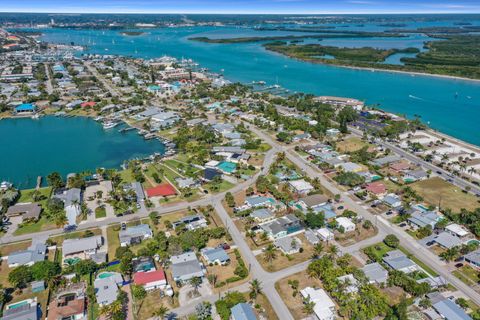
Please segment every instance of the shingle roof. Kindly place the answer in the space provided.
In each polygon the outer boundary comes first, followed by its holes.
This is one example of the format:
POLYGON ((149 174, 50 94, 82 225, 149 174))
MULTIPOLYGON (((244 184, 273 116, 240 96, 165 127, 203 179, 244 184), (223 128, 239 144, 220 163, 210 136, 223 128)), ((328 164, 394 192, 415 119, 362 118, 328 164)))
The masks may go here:
POLYGON ((257 318, 254 313, 252 308, 249 304, 245 303, 240 303, 231 308, 231 311, 232 319, 237 320, 256 320, 257 318))

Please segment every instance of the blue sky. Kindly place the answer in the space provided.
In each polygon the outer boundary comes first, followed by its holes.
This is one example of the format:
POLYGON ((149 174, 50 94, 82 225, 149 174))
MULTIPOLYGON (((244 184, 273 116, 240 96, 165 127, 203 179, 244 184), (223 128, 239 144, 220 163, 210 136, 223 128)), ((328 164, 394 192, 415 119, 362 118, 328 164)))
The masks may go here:
POLYGON ((480 13, 480 0, 80 0, 76 1, 68 0, 0 0, 0 12, 34 12, 115 13, 291 13, 295 14, 304 13, 308 14, 335 13, 480 13))

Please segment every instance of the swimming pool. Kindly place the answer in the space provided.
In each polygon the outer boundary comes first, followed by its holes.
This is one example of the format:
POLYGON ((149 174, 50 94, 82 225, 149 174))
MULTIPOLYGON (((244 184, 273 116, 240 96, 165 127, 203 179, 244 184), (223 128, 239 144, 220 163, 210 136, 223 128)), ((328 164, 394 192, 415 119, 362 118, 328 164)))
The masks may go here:
POLYGON ((102 272, 104 273, 100 273, 98 276, 98 278, 102 279, 110 277, 114 275, 114 273, 106 272, 102 272))

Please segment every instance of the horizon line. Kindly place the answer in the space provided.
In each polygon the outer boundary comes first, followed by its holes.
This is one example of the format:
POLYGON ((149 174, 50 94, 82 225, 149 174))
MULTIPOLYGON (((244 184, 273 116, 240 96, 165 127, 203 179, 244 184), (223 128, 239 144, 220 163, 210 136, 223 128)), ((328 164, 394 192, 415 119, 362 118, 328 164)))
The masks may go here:
POLYGON ((206 12, 187 12, 183 11, 165 12, 160 11, 156 12, 148 11, 150 12, 138 11, 117 11, 119 12, 111 11, 57 11, 59 12, 51 11, 21 11, 16 10, 12 11, 0 11, 0 14, 7 13, 19 13, 42 14, 127 14, 125 15, 134 14, 145 14, 149 15, 162 14, 171 15, 176 14, 181 15, 185 14, 196 15, 271 15, 303 15, 307 16, 318 15, 329 15, 333 14, 338 15, 398 15, 413 14, 417 15, 428 14, 442 14, 465 15, 471 15, 480 14, 480 11, 476 12, 462 12, 454 11, 450 12, 444 11, 397 11, 391 12, 387 11, 383 12, 374 11, 370 12, 360 12, 362 13, 354 12, 333 11, 325 12, 290 12, 292 13, 284 12, 206 12))

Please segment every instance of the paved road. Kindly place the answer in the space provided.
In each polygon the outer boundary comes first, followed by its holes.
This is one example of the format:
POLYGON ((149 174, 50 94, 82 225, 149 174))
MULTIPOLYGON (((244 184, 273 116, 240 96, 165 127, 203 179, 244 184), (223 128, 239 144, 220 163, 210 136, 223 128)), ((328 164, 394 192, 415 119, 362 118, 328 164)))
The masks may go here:
POLYGON ((45 80, 46 90, 48 94, 52 94, 53 92, 53 88, 52 81, 49 70, 48 65, 47 63, 44 64, 45 68, 45 71, 47 78, 46 82, 45 80))
POLYGON ((389 222, 382 217, 376 216, 367 210, 351 198, 346 193, 341 191, 312 164, 307 161, 296 154, 294 154, 288 148, 281 146, 269 136, 257 129, 250 126, 251 130, 268 143, 280 149, 284 150, 287 158, 303 170, 310 177, 318 177, 322 185, 335 194, 340 194, 347 207, 355 211, 360 215, 376 224, 380 234, 394 234, 399 238, 401 245, 417 258, 428 266, 448 281, 472 300, 475 304, 480 305, 480 294, 454 276, 449 272, 448 267, 438 256, 419 244, 410 236, 399 227, 389 222))
MULTIPOLYGON (((383 147, 391 150, 406 159, 413 163, 423 167, 424 169, 429 170, 436 173, 440 172, 442 174, 438 174, 445 179, 451 179, 451 183, 459 187, 464 190, 466 187, 470 187, 470 192, 476 195, 480 195, 480 187, 476 186, 476 185, 457 176, 452 175, 450 172, 422 159, 411 153, 406 151, 392 143, 378 139, 377 138, 377 143, 383 147)), ((363 136, 363 131, 357 129, 349 126, 351 132, 358 136, 363 136)))
POLYGON ((95 66, 92 66, 90 62, 85 62, 85 65, 90 72, 104 85, 105 89, 106 89, 110 92, 112 96, 121 96, 119 92, 113 87, 110 84, 103 76, 99 74, 95 66))

